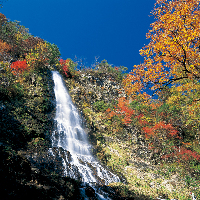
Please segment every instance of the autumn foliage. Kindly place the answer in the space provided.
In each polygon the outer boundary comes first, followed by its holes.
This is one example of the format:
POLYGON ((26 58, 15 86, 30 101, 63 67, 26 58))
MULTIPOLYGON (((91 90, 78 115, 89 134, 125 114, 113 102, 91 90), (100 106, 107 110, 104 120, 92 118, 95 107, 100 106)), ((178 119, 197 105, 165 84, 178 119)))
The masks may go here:
POLYGON ((143 127, 143 130, 145 134, 146 138, 158 136, 159 132, 162 132, 160 136, 158 137, 163 137, 163 139, 169 138, 169 137, 173 137, 180 138, 178 135, 178 131, 175 129, 174 128, 171 124, 165 124, 165 123, 161 121, 157 123, 152 127, 151 128, 147 127, 143 127), (165 133, 167 137, 165 138, 164 137, 164 133, 165 133))
POLYGON ((199 140, 200 112, 200 100, 199 98, 200 92, 200 17, 199 0, 157 0, 154 9, 152 13, 156 20, 151 25, 151 29, 147 34, 147 38, 150 42, 140 50, 140 54, 144 57, 144 62, 139 65, 135 65, 132 70, 123 80, 124 87, 130 104, 126 103, 119 98, 119 105, 125 108, 120 108, 124 123, 128 119, 140 128, 146 139, 149 143, 152 149, 156 147, 159 152, 167 156, 176 157, 181 157, 183 161, 187 161, 189 158, 199 160, 198 153, 180 145, 184 141, 192 140, 194 141, 199 140), (153 99, 144 92, 148 89, 152 90, 157 95, 157 100, 153 99), (127 109, 131 107, 133 111, 129 116, 127 109), (171 146, 177 146, 179 144, 179 152, 171 146), (170 150, 171 154, 167 154, 170 150))
MULTIPOLYGON (((155 18, 155 22, 151 24, 151 29, 147 34, 147 38, 150 42, 140 50, 140 54, 144 57, 144 63, 134 66, 132 71, 124 79, 122 72, 126 69, 122 66, 118 67, 113 67, 104 60, 100 63, 96 64, 95 70, 99 71, 99 75, 106 74, 108 78, 117 80, 120 85, 123 80, 124 88, 119 93, 126 91, 126 95, 115 100, 113 105, 102 100, 93 103, 96 112, 104 112, 105 116, 105 120, 108 125, 108 132, 114 136, 115 134, 123 138, 124 134, 124 128, 130 131, 132 127, 137 127, 150 150, 155 154, 155 148, 157 157, 162 160, 173 159, 179 162, 188 162, 192 160, 199 161, 200 155, 192 146, 184 145, 194 141, 198 143, 199 137, 198 133, 200 124, 199 120, 200 112, 200 85, 199 81, 200 75, 200 15, 199 4, 200 0, 157 0, 155 7, 152 13, 155 18), (153 99, 146 93, 145 89, 150 89, 157 94, 158 99, 153 99)), ((4 15, 0 14, 0 50, 1 68, 3 66, 11 82, 20 84, 19 79, 24 80, 33 84, 35 80, 34 70, 42 71, 45 67, 54 66, 64 75, 71 78, 79 74, 75 69, 76 64, 69 59, 64 60, 59 58, 59 51, 56 45, 53 45, 37 37, 31 36, 24 27, 20 26, 17 22, 8 22, 4 15), (26 73, 29 69, 34 69, 29 71, 29 78, 25 77, 26 73)), ((133 133, 127 131, 130 144, 133 133)), ((5 80, 4 74, 2 80, 5 80)))
MULTIPOLYGON (((34 36, 30 34, 28 29, 21 25, 19 21, 15 21, 13 22, 7 19, 4 15, 0 13, 0 66, 1 70, 0 77, 0 82, 4 83, 0 86, 0 92, 5 96, 14 92, 17 87, 22 88, 26 85, 33 84, 35 81, 35 77, 38 72, 42 73, 47 70, 49 70, 52 65, 58 63, 58 59, 60 54, 59 50, 55 44, 51 44, 38 37, 34 37, 34 36), (6 86, 6 88, 3 87, 6 86)), ((23 92, 23 89, 18 91, 23 92)))
POLYGON ((10 67, 11 67, 12 71, 12 72, 14 75, 18 74, 22 74, 28 67, 26 60, 22 61, 17 61, 12 63, 10 67))
POLYGON ((184 162, 194 162, 192 161, 200 162, 200 156, 197 152, 193 151, 190 150, 184 147, 179 147, 175 146, 172 148, 174 148, 172 153, 163 155, 162 158, 164 160, 168 160, 173 158, 174 159, 179 163, 184 162))
MULTIPOLYGON (((196 43, 191 48, 191 43, 186 42, 186 46, 190 46, 186 48, 182 43, 182 51, 174 50, 174 57, 167 54, 156 53, 155 48, 157 44, 162 45, 167 44, 161 36, 156 39, 154 38, 152 42, 141 51, 144 56, 145 54, 145 62, 138 66, 134 66, 134 70, 123 80, 127 96, 128 97, 119 98, 117 106, 112 109, 110 108, 106 110, 109 119, 111 119, 114 125, 118 121, 127 126, 137 126, 141 131, 152 153, 152 155, 156 155, 156 159, 162 161, 176 161, 179 163, 183 163, 188 166, 190 162, 199 162, 200 156, 193 146, 184 146, 189 141, 194 141, 199 144, 199 127, 200 123, 199 119, 200 113, 200 101, 199 97, 200 93, 200 84, 198 80, 198 76, 199 62, 198 57, 199 55, 196 43), (158 99, 150 99, 152 98, 143 91, 150 86, 152 90, 157 91, 158 99), (184 48, 190 51, 184 55, 179 55, 180 52, 185 51, 184 48), (177 61, 176 56, 185 57, 181 62, 177 61), (151 51, 147 51, 147 47, 150 48, 151 45, 151 51), (193 53, 194 50, 198 54, 193 53), (170 88, 166 86, 170 84, 170 88), (193 63, 193 68, 190 64, 193 63)), ((169 52, 173 50, 172 43, 162 48, 169 52)), ((180 44, 176 44, 177 39, 175 39, 174 43, 178 49, 180 44)), ((174 10, 178 8, 178 4, 172 4, 177 6, 174 10)), ((184 43, 185 39, 180 42, 184 43)), ((194 21, 198 19, 195 17, 194 21)))
POLYGON ((126 91, 130 94, 134 94, 148 87, 153 90, 161 89, 165 85, 184 79, 200 79, 200 66, 199 62, 200 60, 199 56, 200 48, 199 50, 200 42, 199 38, 200 28, 200 19, 199 0, 174 0, 170 1, 164 0, 158 0, 152 13, 157 21, 151 24, 152 29, 147 33, 147 37, 150 41, 148 45, 144 46, 140 51, 140 53, 144 58, 144 63, 134 66, 132 71, 124 81, 126 91))
POLYGON ((1 39, 0 42, 0 59, 1 61, 5 59, 4 58, 9 56, 9 53, 7 53, 11 50, 11 46, 5 42, 4 43, 1 39))
POLYGON ((11 49, 10 45, 8 45, 5 41, 4 43, 1 39, 0 42, 0 54, 6 53, 11 49))
POLYGON ((134 109, 133 111, 130 107, 128 107, 129 104, 127 100, 123 97, 121 97, 120 99, 119 97, 118 104, 118 109, 116 109, 116 112, 124 115, 122 122, 127 125, 128 124, 132 122, 131 118, 134 113, 134 109))
POLYGON ((67 78, 68 77, 71 76, 68 74, 70 74, 69 70, 70 64, 70 60, 68 59, 66 60, 60 59, 59 62, 62 68, 63 72, 67 78))

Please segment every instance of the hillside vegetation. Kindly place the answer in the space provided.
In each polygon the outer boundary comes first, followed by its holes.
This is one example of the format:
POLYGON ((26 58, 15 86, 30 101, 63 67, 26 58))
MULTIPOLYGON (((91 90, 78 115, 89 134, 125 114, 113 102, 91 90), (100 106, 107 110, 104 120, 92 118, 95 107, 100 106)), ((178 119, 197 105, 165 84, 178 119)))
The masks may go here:
POLYGON ((66 81, 75 103, 78 104, 90 126, 93 131, 92 136, 95 140, 97 155, 104 163, 117 172, 122 173, 130 182, 129 188, 150 196, 156 194, 172 198, 185 199, 190 198, 190 192, 194 192, 199 198, 200 152, 199 130, 200 120, 200 89, 199 38, 200 27, 199 18, 200 13, 199 8, 199 1, 189 1, 176 0, 172 1, 157 1, 153 13, 156 20, 151 26, 152 28, 146 36, 151 41, 140 52, 144 59, 144 63, 133 67, 133 71, 128 74, 124 75, 123 72, 124 67, 112 67, 105 60, 99 63, 97 62, 95 67, 87 68, 76 71, 70 64, 69 60, 62 61, 60 71, 65 77, 72 77, 72 79, 66 81), (145 167, 143 173, 134 172, 136 165, 140 169, 144 168, 139 164, 133 160, 140 158, 147 164, 152 164, 155 171, 151 171, 148 167, 145 167), (154 95, 152 97, 145 92, 149 90, 153 91, 154 95), (152 173, 158 178, 147 177, 152 173), (151 172, 147 173, 149 169, 151 172))
POLYGON ((30 194, 35 194, 32 199, 36 199, 42 195, 44 199, 57 199, 61 198, 72 199, 78 198, 78 182, 58 175, 53 168, 40 168, 39 173, 28 157, 34 153, 42 155, 49 147, 55 109, 53 86, 51 78, 51 70, 57 69, 62 75, 68 88, 73 101, 86 121, 86 129, 90 141, 94 147, 93 152, 102 163, 121 177, 124 183, 114 183, 110 184, 118 196, 131 199, 154 199, 160 196, 166 199, 191 199, 191 192, 200 198, 200 104, 200 51, 199 46, 200 20, 199 0, 174 0, 170 1, 158 0, 153 12, 155 19, 147 36, 150 42, 140 51, 144 59, 144 63, 133 67, 132 73, 125 74, 126 68, 122 66, 118 67, 113 67, 105 60, 98 62, 92 67, 84 66, 80 69, 77 63, 70 59, 65 60, 61 59, 58 47, 40 38, 32 36, 25 27, 21 26, 18 21, 10 22, 4 15, 0 13, 0 111, 1 139, 0 143, 1 157, 1 167, 0 171, 2 183, 1 189, 10 199, 26 197, 30 199, 30 194), (153 97, 146 93, 150 90, 154 92, 153 97), (22 189, 27 189, 27 193, 21 193, 22 189), (44 185, 48 183, 49 188, 45 189, 44 185))
POLYGON ((1 199, 11 200, 16 199, 58 199, 62 198, 69 199, 80 199, 78 186, 78 182, 67 177, 62 177, 55 171, 51 162, 44 158, 49 147, 51 147, 50 138, 53 127, 53 122, 55 110, 55 98, 53 90, 53 84, 50 66, 53 66, 58 60, 60 53, 56 45, 48 43, 40 38, 30 35, 25 27, 21 26, 18 21, 12 22, 7 20, 3 14, 0 14, 0 106, 0 125, 1 129, 0 134, 0 171, 1 183, 0 190, 2 195, 1 199))

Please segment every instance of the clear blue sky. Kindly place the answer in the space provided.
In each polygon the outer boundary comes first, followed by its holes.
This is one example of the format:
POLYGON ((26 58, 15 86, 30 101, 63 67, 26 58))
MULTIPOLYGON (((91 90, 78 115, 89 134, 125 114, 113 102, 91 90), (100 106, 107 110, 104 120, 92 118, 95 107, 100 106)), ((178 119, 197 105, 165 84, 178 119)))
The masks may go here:
POLYGON ((74 59, 75 56, 86 59, 87 64, 89 65, 94 62, 95 56, 99 56, 99 61, 106 59, 111 64, 118 66, 122 65, 131 70, 133 65, 143 63, 143 58, 139 55, 139 51, 144 45, 148 43, 146 39, 146 34, 150 28, 150 24, 154 21, 154 17, 149 17, 150 13, 154 6, 155 0, 73 0, 9 0, 3 3, 3 7, 0 10, 8 18, 12 21, 17 20, 21 22, 21 24, 28 28, 30 33, 58 46, 61 52, 63 59, 69 58, 74 59))

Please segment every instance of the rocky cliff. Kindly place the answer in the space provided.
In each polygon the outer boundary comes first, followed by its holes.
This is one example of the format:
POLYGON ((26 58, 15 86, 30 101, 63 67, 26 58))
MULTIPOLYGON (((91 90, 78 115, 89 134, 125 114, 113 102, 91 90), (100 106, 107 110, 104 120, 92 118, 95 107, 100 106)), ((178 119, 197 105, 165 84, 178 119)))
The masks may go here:
POLYGON ((0 170, 1 184, 0 188, 1 192, 1 199, 72 199, 79 199, 79 194, 78 183, 74 180, 60 176, 63 169, 55 170, 56 163, 55 159, 48 157, 48 149, 51 145, 50 138, 53 127, 53 121, 55 113, 55 98, 53 90, 52 74, 50 70, 45 70, 43 71, 36 71, 19 84, 13 82, 9 82, 9 78, 4 77, 4 71, 1 71, 1 86, 0 114, 1 118, 0 123, 1 128, 0 157, 0 170), (2 86, 6 91, 8 92, 2 91, 2 86))

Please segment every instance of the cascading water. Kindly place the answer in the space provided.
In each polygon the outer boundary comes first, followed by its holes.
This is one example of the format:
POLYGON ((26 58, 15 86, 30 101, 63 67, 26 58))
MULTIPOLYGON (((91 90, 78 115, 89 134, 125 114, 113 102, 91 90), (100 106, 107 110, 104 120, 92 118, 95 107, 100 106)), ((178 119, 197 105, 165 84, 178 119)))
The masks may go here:
POLYGON ((98 161, 93 157, 90 151, 92 147, 88 142, 86 134, 84 130, 81 126, 80 120, 77 109, 73 104, 66 88, 63 82, 61 75, 57 72, 53 70, 54 89, 56 100, 56 115, 55 120, 56 124, 56 128, 52 135, 52 148, 51 150, 53 155, 53 148, 58 148, 60 147, 65 150, 64 152, 65 156, 60 156, 63 158, 62 163, 64 167, 64 171, 65 175, 75 179, 79 179, 83 182, 90 183, 98 183, 102 182, 106 185, 111 182, 118 182, 120 181, 119 177, 110 172, 102 167, 98 161))

